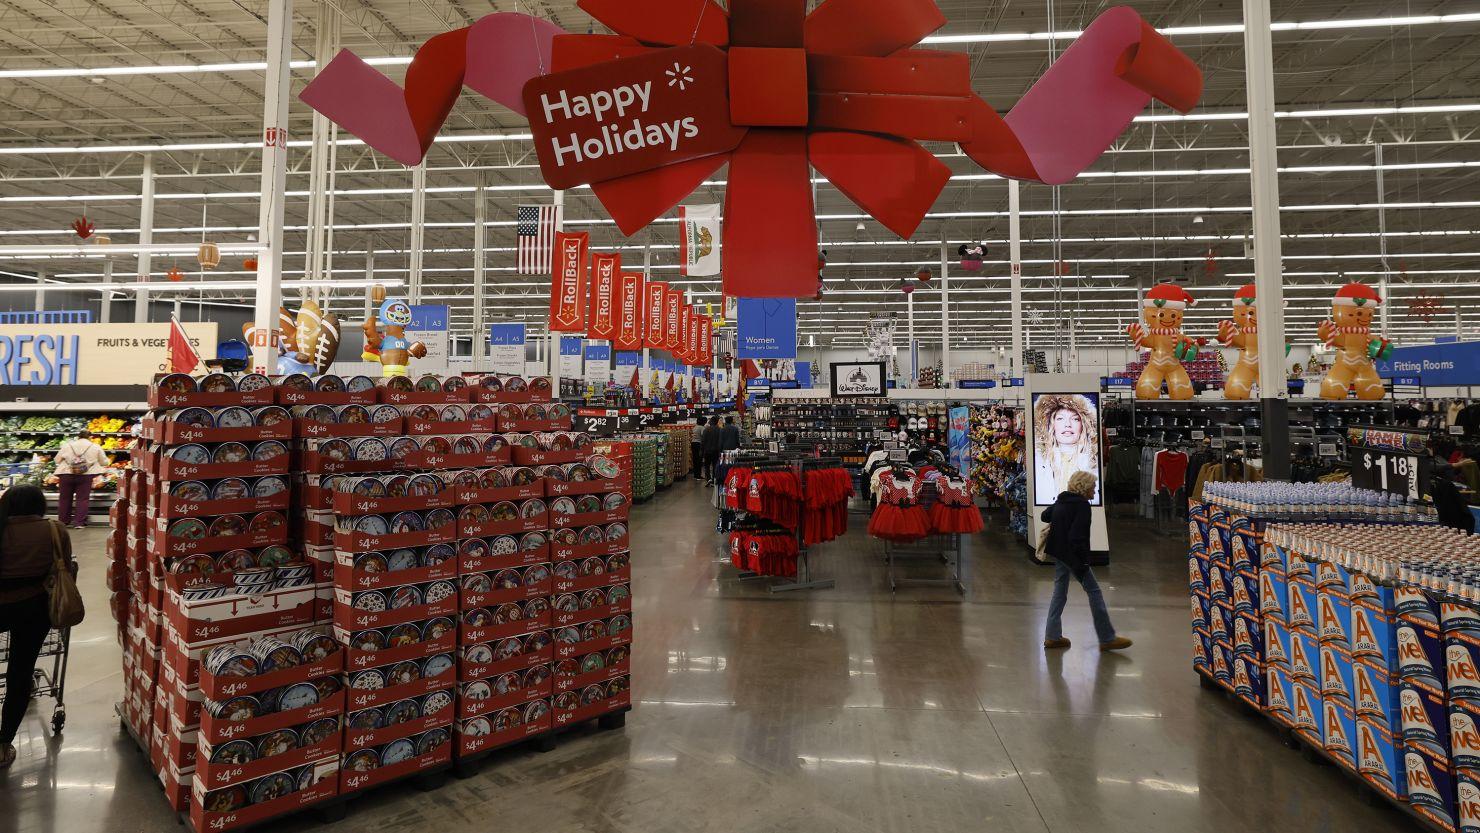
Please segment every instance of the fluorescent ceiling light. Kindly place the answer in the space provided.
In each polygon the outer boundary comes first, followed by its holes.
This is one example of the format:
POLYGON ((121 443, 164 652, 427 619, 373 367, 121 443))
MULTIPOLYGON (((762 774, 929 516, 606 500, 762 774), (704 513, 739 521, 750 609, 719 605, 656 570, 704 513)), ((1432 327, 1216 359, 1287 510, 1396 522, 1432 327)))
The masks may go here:
MULTIPOLYGON (((0 155, 30 155, 130 153, 164 151, 192 151, 257 148, 261 144, 256 141, 232 142, 122 145, 94 145, 0 146, 0 155)), ((1275 119, 1352 117, 1397 114, 1480 112, 1480 102, 1430 105, 1349 107, 1321 109, 1275 111, 1275 119)), ((1157 114, 1137 116, 1135 122, 1224 121, 1247 119, 1246 112, 1196 112, 1189 114, 1157 114)), ((533 134, 522 133, 444 134, 436 136, 433 142, 441 144, 482 142, 529 141, 533 134)), ((330 143, 341 146, 362 146, 364 141, 354 138, 341 138, 330 143)), ((287 147, 307 148, 313 144, 308 140, 290 140, 287 147)))
MULTIPOLYGON (((0 70, 0 78, 33 79, 135 75, 161 75, 207 73, 262 72, 268 68, 265 61, 226 63, 96 67, 54 67, 0 70)), ((1480 13, 1441 14, 1317 20, 1297 22, 1273 22, 1271 32, 1340 29, 1384 28, 1463 23, 1480 21, 1480 13)), ((1082 34, 1082 30, 1061 30, 1052 32, 939 34, 924 37, 923 44, 958 44, 1024 42, 1056 40, 1072 40, 1082 34)), ((1159 28, 1159 32, 1173 38, 1191 36, 1241 33, 1245 27, 1240 23, 1159 28)), ((404 56, 379 56, 364 59, 371 65, 407 65, 412 58, 404 56)), ((317 67, 316 60, 290 61, 291 69, 309 69, 317 67)))

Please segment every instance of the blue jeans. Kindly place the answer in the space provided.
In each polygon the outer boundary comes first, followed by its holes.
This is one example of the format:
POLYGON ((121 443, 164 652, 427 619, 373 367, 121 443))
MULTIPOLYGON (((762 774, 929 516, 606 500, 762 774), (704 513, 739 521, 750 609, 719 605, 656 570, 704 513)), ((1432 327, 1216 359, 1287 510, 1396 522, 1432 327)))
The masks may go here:
MULTIPOLYGON (((1116 638, 1116 633, 1110 619, 1101 589, 1091 570, 1087 566, 1078 580, 1087 595, 1098 639, 1102 644, 1116 638)), ((1062 638, 1062 628, 1061 617, 1067 601, 1070 580, 1073 576, 1071 569, 1062 562, 1055 562, 1055 582, 1048 615, 1045 638, 1051 640, 1062 638)))

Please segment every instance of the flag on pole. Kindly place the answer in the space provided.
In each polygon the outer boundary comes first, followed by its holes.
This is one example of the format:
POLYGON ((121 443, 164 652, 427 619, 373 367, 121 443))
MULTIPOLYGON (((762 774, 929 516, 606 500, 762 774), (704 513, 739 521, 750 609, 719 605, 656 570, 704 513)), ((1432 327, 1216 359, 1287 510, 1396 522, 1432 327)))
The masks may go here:
POLYGON ((684 275, 703 276, 712 276, 720 273, 720 247, 721 239, 720 208, 718 204, 680 206, 678 210, 680 222, 680 273, 684 275))
POLYGON ((178 319, 172 316, 170 323, 170 332, 168 342, 170 373, 192 373, 201 362, 201 358, 190 342, 189 337, 178 319))
POLYGON ((546 275, 551 271, 552 252, 556 229, 556 207, 552 205, 517 206, 516 238, 517 242, 517 274, 546 275))

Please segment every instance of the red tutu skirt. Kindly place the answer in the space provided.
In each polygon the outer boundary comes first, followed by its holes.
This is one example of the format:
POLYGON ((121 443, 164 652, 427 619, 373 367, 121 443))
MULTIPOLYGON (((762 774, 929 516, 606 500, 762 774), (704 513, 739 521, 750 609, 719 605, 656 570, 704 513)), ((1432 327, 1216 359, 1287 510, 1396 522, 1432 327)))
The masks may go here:
POLYGON ((888 503, 882 503, 875 509, 868 526, 868 533, 873 536, 895 541, 913 541, 930 534, 929 519, 924 508, 918 505, 903 507, 888 503))
POLYGON ((975 505, 953 506, 937 501, 929 510, 929 516, 931 531, 937 534, 962 533, 969 534, 979 532, 984 526, 980 511, 975 505))

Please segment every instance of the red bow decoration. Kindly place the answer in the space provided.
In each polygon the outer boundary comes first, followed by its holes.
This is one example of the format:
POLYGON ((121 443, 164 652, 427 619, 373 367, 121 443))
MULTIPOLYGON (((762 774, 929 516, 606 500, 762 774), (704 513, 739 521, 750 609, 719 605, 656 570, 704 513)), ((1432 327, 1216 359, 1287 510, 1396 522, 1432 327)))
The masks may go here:
POLYGON ((87 217, 83 216, 75 219, 71 222, 71 227, 80 239, 88 239, 93 235, 96 229, 95 224, 91 222, 87 217))
POLYGON ((1068 182, 1096 158, 1153 96, 1185 113, 1201 95, 1202 77, 1196 66, 1128 7, 1111 8, 1094 21, 1004 119, 971 91, 969 55, 911 48, 947 21, 932 0, 825 0, 808 15, 805 0, 732 0, 728 13, 711 0, 579 0, 578 5, 618 34, 553 36, 549 75, 543 75, 549 23, 532 19, 521 48, 540 59, 533 67, 500 57, 499 73, 529 72, 520 101, 492 88, 488 69, 490 46, 518 44, 517 15, 500 14, 426 42, 408 69, 403 101, 392 83, 343 52, 301 94, 302 99, 375 147, 413 165, 455 103, 466 73, 473 88, 529 116, 544 178, 555 189, 588 183, 618 226, 629 236, 667 212, 727 162, 729 167, 724 214, 724 292, 743 297, 813 296, 817 233, 809 171, 814 168, 868 214, 901 237, 911 236, 951 176, 950 170, 918 141, 954 142, 977 164, 1002 176, 1053 183, 1068 182), (665 142, 659 124, 683 127, 688 109, 694 116, 692 133, 673 132, 665 142), (586 112, 537 106, 557 97, 561 105, 584 100, 586 112), (658 113, 632 95, 644 82, 658 113), (688 84, 703 94, 681 96, 688 84))

